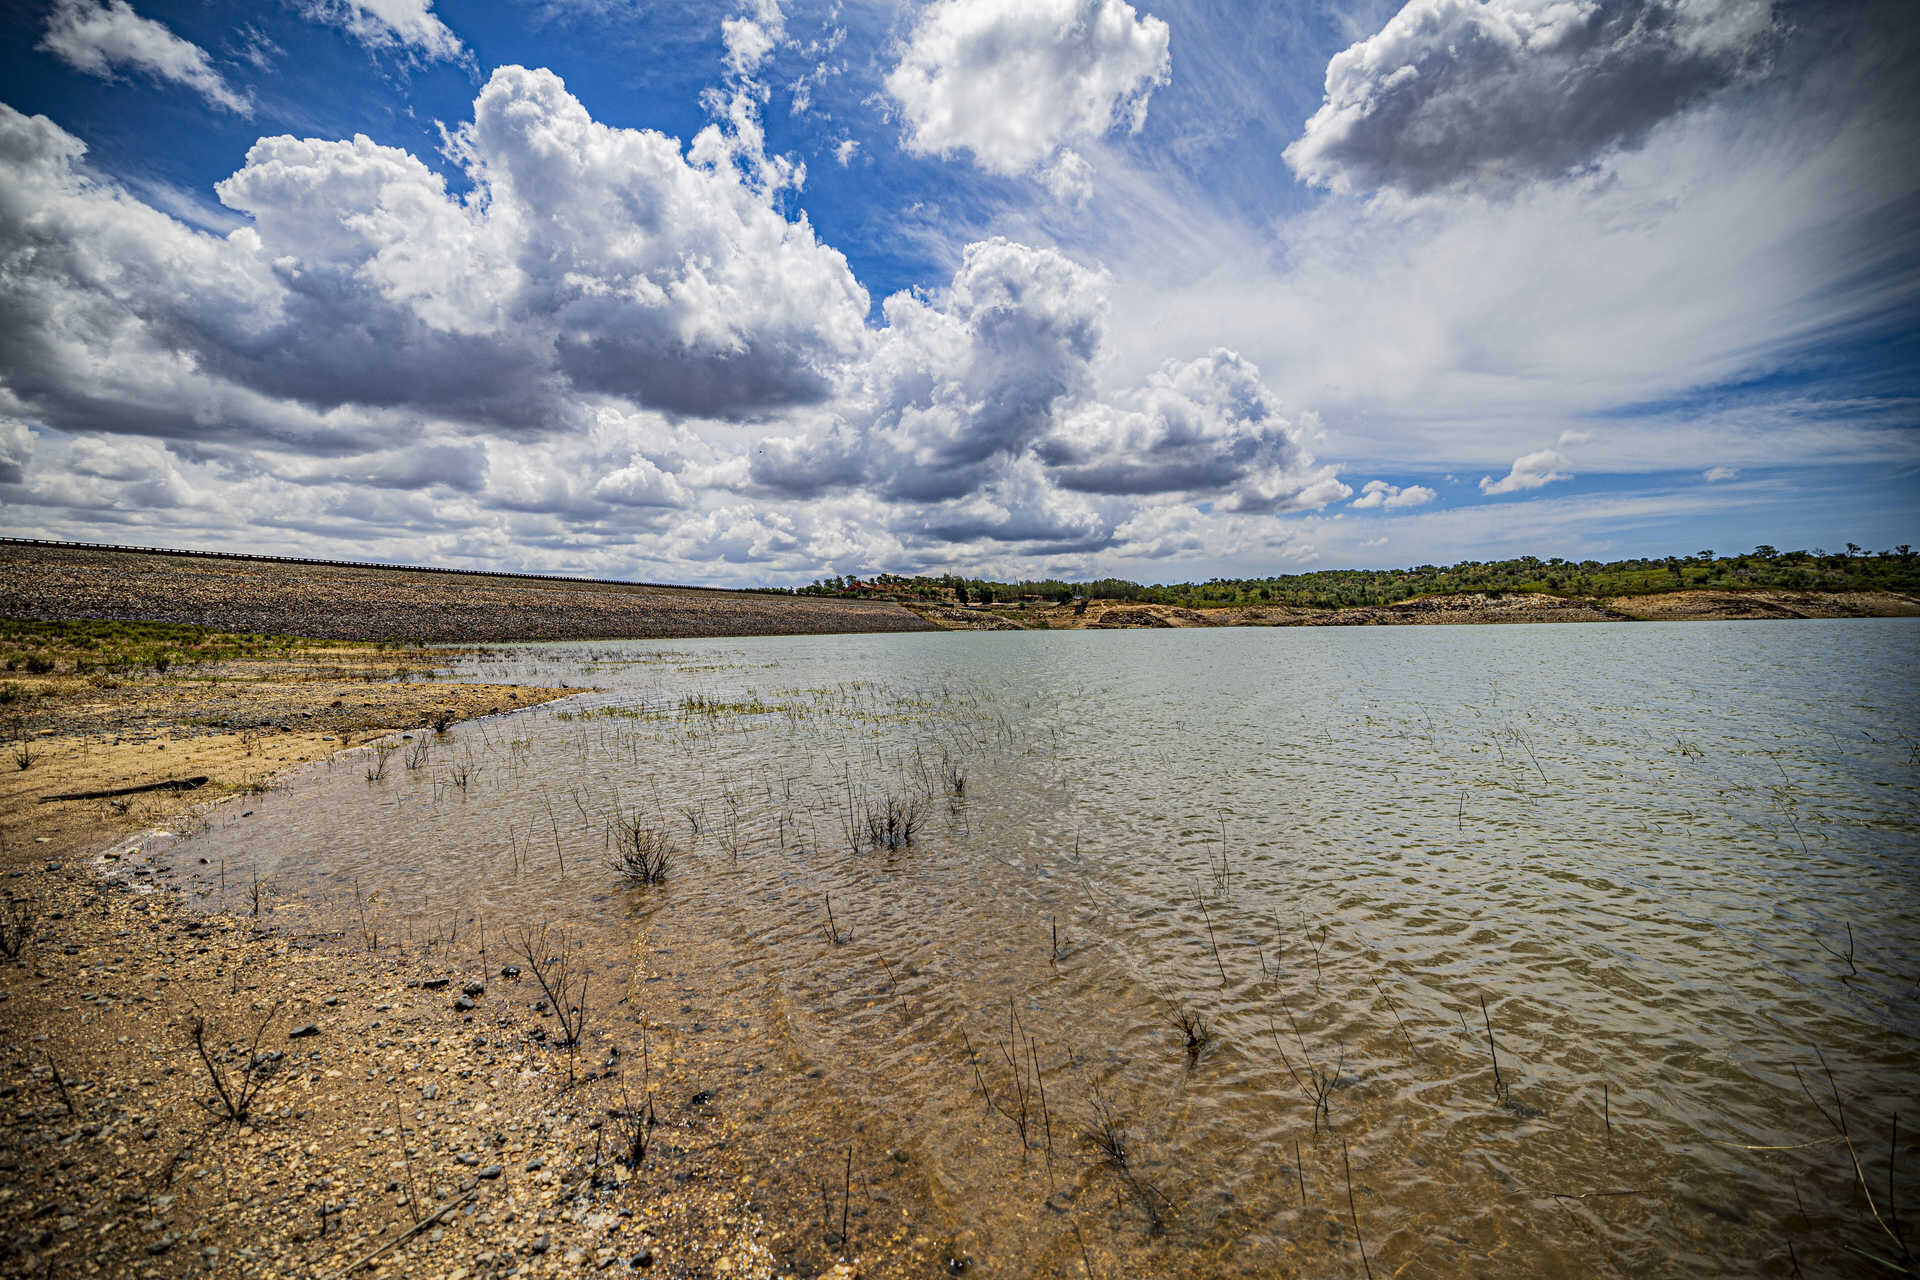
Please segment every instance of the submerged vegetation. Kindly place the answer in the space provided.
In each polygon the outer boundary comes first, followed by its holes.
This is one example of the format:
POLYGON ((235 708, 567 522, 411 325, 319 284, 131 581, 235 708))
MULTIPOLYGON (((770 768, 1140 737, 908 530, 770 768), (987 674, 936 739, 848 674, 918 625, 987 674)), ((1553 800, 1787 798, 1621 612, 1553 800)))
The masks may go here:
MULTIPOLYGON (((1825 1007, 1900 1008, 1911 995, 1904 926, 1846 898, 1773 905, 1758 941, 1737 927, 1688 933, 1689 976, 1676 983, 1658 949, 1675 945, 1670 904, 1729 867, 1741 883, 1775 883, 1801 859, 1854 857, 1907 801, 1859 786, 1916 758, 1895 711, 1859 708, 1859 736, 1771 735, 1734 716, 1673 717, 1623 663, 1598 692, 1577 665, 1487 689, 1417 687, 1387 670, 1346 695, 1303 680, 1281 697, 1230 670, 1173 703, 1112 688, 1129 669, 1020 672, 915 661, 903 674, 869 653, 853 665, 781 648, 778 666, 720 649, 581 651, 540 674, 598 688, 561 707, 378 742, 302 786, 303 835, 271 865, 275 801, 195 832, 201 892, 269 931, 298 921, 309 892, 354 951, 383 964, 420 956, 432 1029, 586 1126, 553 1170, 578 1214, 553 1221, 555 1254, 580 1242, 582 1214, 618 1214, 684 1178, 688 1151, 724 1115, 756 1162, 754 1201, 813 1275, 870 1250, 868 1274, 887 1274, 880 1215, 974 1232, 994 1254, 944 1256, 983 1275, 1276 1274, 1287 1264, 1357 1274, 1454 1273, 1422 1252, 1442 1233, 1455 1268, 1529 1275, 1587 1231, 1605 1236, 1593 1270, 1622 1275, 1695 1249, 1814 1275, 1862 1252, 1907 1270, 1913 1185, 1884 1065, 1912 1041, 1884 1022, 1835 1038, 1825 1007), (1712 1049, 1729 1016, 1694 976, 1784 984, 1782 1035, 1741 1042, 1755 1068, 1728 1073, 1712 1049), (1585 928, 1601 902, 1608 966, 1573 967, 1542 913, 1585 928), (942 1222, 900 1188, 922 1168, 940 1168, 958 1223, 942 1222), (1700 1001, 1695 1024, 1675 1033, 1647 1013, 1684 992, 1700 1001), (1581 841, 1578 877, 1532 851, 1581 841), (1599 771, 1644 782, 1625 798, 1588 785, 1599 771), (1620 856, 1630 846, 1662 859, 1658 885, 1620 856)), ((250 1099, 222 1086, 294 1087, 227 1014, 228 1034, 174 1039, 223 1119, 238 1119, 250 1099)), ((398 1163, 345 1186, 371 1205, 381 1178, 389 1234, 432 1224, 414 1187, 406 1132, 437 1115, 405 1097, 392 1118, 398 1163)), ((29 918, 0 921, 0 952, 44 949, 29 918)), ((536 1167, 475 1155, 503 1186, 536 1167)))
POLYGON ((1270 604, 1317 608, 1388 605, 1422 596, 1458 592, 1530 592, 1597 598, 1664 593, 1687 589, 1885 590, 1904 592, 1920 591, 1920 559, 1909 545, 1870 553, 1850 543, 1841 553, 1822 549, 1781 551, 1765 544, 1743 554, 1721 555, 1706 549, 1687 555, 1602 561, 1534 557, 1388 569, 1349 569, 1151 585, 1121 579, 996 581, 947 575, 906 577, 885 572, 868 578, 830 576, 799 589, 800 594, 984 604, 1030 602, 1068 603, 1093 599, 1128 601, 1199 609, 1270 604))

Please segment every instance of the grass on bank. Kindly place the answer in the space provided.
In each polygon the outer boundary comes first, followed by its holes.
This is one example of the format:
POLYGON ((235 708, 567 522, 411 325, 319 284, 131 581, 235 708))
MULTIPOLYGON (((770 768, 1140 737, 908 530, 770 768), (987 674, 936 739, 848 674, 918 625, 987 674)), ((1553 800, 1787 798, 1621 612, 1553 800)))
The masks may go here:
POLYGON ((234 660, 282 659, 316 651, 332 651, 363 658, 407 652, 423 646, 413 642, 356 642, 314 639, 297 636, 230 632, 184 624, 106 620, 53 621, 0 617, 0 671, 14 676, 120 674, 147 671, 164 674, 176 667, 189 667, 234 660))

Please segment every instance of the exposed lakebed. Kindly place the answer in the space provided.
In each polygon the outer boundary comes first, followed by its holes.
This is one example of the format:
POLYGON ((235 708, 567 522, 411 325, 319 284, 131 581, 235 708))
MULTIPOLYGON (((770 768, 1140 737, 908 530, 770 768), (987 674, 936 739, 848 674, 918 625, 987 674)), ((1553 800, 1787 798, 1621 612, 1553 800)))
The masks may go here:
POLYGON ((632 1055, 642 1019, 675 1025, 802 1133, 813 1111, 831 1222, 850 1111, 867 1117, 859 1158, 911 1160, 942 1222, 985 1274, 1079 1273, 1083 1256, 1174 1274, 1554 1275, 1847 1273, 1900 1248, 1872 1214, 1911 1208, 1920 1029, 1920 756, 1911 737, 1920 622, 1837 622, 793 637, 540 646, 456 666, 462 679, 595 687, 570 701, 410 738, 389 755, 352 753, 222 813, 169 854, 206 900, 238 908, 257 871, 272 892, 391 942, 443 938, 464 963, 499 966, 519 925, 563 927, 595 976, 591 1028, 632 1055), (635 823, 672 841, 665 883, 630 886, 607 865, 619 827, 635 823), (667 956, 708 995, 699 1009, 649 1001, 649 956, 667 956), (916 819, 911 842, 885 839, 887 802, 916 819))

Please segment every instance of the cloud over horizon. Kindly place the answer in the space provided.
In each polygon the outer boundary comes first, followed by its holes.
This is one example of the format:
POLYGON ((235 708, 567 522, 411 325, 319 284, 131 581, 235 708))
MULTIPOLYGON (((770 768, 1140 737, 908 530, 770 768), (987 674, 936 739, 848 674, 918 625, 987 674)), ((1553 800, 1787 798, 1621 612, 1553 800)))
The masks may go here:
POLYGON ((1572 512, 1586 549, 1615 534, 1727 545, 1689 522, 1730 522, 1766 541, 1793 540, 1764 513, 1827 519, 1801 501, 1817 468, 1850 468, 1888 530, 1912 514, 1889 480, 1920 460, 1919 390, 1903 361, 1920 303, 1910 243, 1920 176, 1895 162, 1920 115, 1901 82, 1920 39, 1885 0, 1413 0, 1356 28, 1322 11, 1221 13, 1194 0, 927 1, 902 14, 802 0, 441 12, 428 0, 303 0, 282 10, 137 12, 127 0, 60 0, 10 47, 38 73, 0 113, 0 499, 11 531, 308 547, 413 547, 409 555, 729 582, 802 580, 822 571, 961 568, 1016 576, 1242 572, 1451 539, 1541 536, 1532 512, 1572 512), (153 125, 125 107, 145 95, 167 104, 153 125))

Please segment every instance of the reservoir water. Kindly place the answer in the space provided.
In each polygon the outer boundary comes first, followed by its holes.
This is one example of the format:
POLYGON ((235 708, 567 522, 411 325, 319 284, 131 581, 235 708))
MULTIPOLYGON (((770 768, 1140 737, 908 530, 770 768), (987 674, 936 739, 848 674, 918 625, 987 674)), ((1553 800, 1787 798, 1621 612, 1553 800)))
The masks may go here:
POLYGON ((632 1041, 641 1022, 743 1072, 777 1064, 760 1085, 789 1126, 838 1151, 846 1115, 924 1172, 930 1197, 982 1275, 1078 1274, 1096 1256, 1116 1274, 1493 1276, 1867 1274, 1911 1239, 1920 1124, 1920 622, 1831 622, 921 634, 554 645, 454 661, 452 676, 592 689, 564 701, 405 740, 372 779, 373 752, 307 770, 175 848, 172 860, 213 896, 212 867, 258 872, 280 894, 411 939, 458 921, 496 945, 522 924, 565 929, 608 994, 600 1037, 632 1041), (671 847, 664 883, 629 884, 608 865, 624 830, 671 847), (666 957, 704 993, 700 1009, 646 999, 648 957, 666 957))

